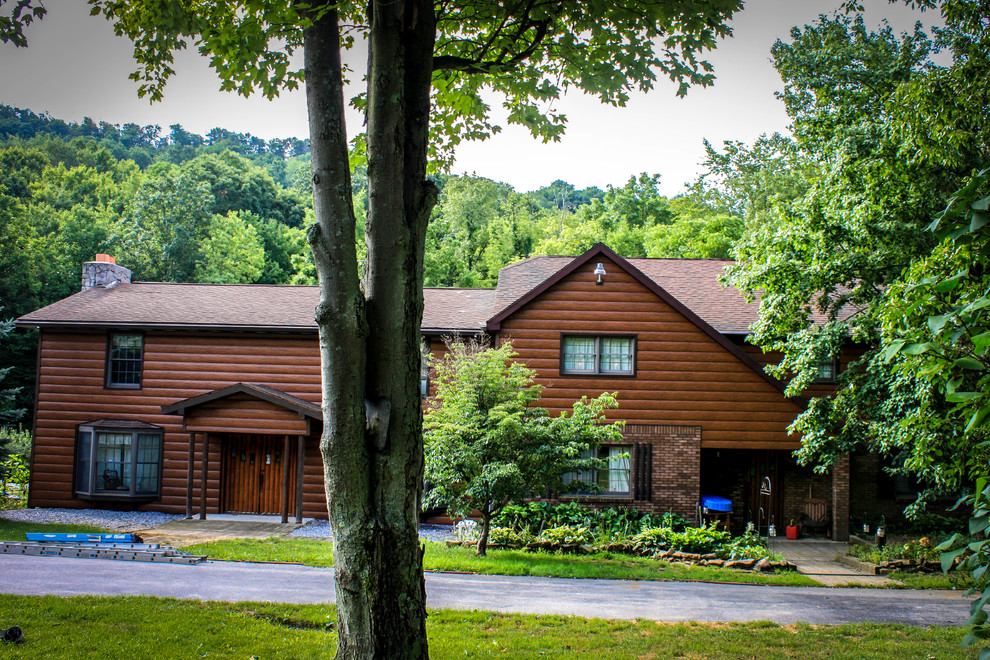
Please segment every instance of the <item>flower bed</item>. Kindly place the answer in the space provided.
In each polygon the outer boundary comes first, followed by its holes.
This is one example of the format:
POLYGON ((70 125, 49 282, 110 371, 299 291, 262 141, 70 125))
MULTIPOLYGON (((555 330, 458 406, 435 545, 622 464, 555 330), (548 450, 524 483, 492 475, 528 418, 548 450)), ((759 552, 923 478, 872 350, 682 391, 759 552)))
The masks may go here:
MULTIPOLYGON (((525 505, 507 507, 495 520, 489 534, 489 548, 523 549, 534 552, 551 552, 582 555, 604 553, 646 557, 677 563, 760 571, 792 570, 796 567, 768 549, 764 539, 753 533, 734 538, 714 525, 691 527, 682 517, 669 513, 660 515, 646 514, 627 508, 592 510, 577 504, 551 505, 544 502, 535 502, 525 505)), ((476 539, 448 540, 448 545, 475 546, 476 539)))

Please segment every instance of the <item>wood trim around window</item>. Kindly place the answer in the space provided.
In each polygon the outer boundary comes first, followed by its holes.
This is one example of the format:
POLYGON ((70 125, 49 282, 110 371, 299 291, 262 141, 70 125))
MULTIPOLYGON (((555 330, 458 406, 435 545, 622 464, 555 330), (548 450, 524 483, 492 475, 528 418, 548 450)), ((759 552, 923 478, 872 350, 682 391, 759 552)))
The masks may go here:
POLYGON ((144 373, 145 333, 138 331, 112 331, 107 333, 105 349, 104 374, 103 385, 105 389, 117 389, 138 390, 142 389, 144 373), (111 352, 112 340, 114 336, 139 336, 141 339, 141 374, 138 384, 114 384, 110 382, 111 372, 111 352))
POLYGON ((74 436, 73 461, 71 481, 73 498, 86 501, 104 502, 123 501, 134 503, 145 503, 161 500, 163 486, 165 431, 163 427, 135 420, 109 420, 114 426, 107 426, 105 420, 92 421, 75 425, 74 436), (95 481, 96 477, 95 466, 91 468, 89 491, 81 491, 77 490, 80 453, 80 433, 83 428, 89 429, 91 436, 91 451, 90 462, 94 460, 98 433, 132 433, 133 468, 137 463, 137 437, 140 432, 159 435, 157 460, 158 468, 157 488, 155 492, 129 493, 97 492, 95 481))
MULTIPOLYGON (((839 372, 839 358, 834 356, 831 358, 832 370, 832 377, 826 378, 816 376, 813 382, 816 384, 832 384, 836 383, 839 372)), ((821 364, 827 362, 823 360, 815 368, 820 371, 821 364)))
POLYGON ((623 333, 562 332, 559 338, 559 357, 558 372, 561 377, 581 377, 634 378, 637 374, 638 338, 637 334, 623 333), (565 361, 564 342, 567 337, 589 338, 626 339, 631 340, 632 348, 632 368, 630 372, 600 372, 600 349, 596 346, 596 371, 580 372, 569 371, 565 369, 565 361))

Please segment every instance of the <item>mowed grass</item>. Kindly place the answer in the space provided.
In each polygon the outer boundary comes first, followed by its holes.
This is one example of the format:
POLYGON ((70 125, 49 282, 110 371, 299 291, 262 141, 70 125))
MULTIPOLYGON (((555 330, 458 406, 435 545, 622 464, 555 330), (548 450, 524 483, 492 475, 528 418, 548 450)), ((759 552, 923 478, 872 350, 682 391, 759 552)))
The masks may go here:
MULTIPOLYGON (((425 570, 467 573, 575 578, 658 580, 672 581, 695 580, 800 586, 813 586, 819 583, 791 571, 774 574, 753 573, 712 567, 679 566, 645 558, 606 554, 581 556, 526 552, 518 550, 490 550, 487 556, 479 558, 471 548, 447 546, 441 543, 427 542, 424 560, 425 570)), ((332 545, 328 540, 308 539, 289 539, 273 537, 268 539, 239 539, 216 541, 188 546, 183 549, 194 554, 206 554, 209 558, 238 561, 294 562, 314 566, 333 566, 332 545)))
POLYGON ((58 532, 73 533, 91 532, 96 533, 117 533, 112 530, 90 525, 66 524, 52 524, 16 521, 0 518, 0 540, 15 541, 24 541, 26 533, 32 532, 45 533, 54 533, 58 532))
POLYGON ((930 589, 951 589, 964 590, 973 586, 974 582, 971 572, 958 570, 946 574, 939 572, 925 574, 917 573, 895 572, 888 576, 902 584, 893 588, 930 589))
MULTIPOLYGON (((428 630, 432 658, 566 658, 603 660, 633 658, 891 658, 974 658, 977 652, 960 648, 963 629, 870 624, 832 626, 782 625, 765 622, 729 624, 678 623, 668 624, 643 620, 629 621, 440 610, 429 613, 428 630)), ((24 631, 26 643, 0 647, 0 657, 24 659, 75 658, 125 659, 144 658, 331 658, 336 646, 335 610, 332 606, 202 602, 144 597, 104 597, 4 596, 0 610, 0 627, 18 624, 24 631)))

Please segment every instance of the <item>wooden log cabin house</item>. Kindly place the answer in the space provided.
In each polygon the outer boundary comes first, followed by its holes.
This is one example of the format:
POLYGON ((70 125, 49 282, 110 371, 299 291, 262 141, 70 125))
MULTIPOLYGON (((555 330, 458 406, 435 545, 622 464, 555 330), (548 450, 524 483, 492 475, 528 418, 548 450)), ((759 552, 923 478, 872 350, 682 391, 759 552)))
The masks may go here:
MULTIPOLYGON (((144 509, 204 516, 219 512, 280 513, 282 518, 327 517, 319 439, 322 427, 320 361, 313 311, 318 299, 317 287, 130 282, 130 272, 105 255, 83 265, 82 291, 18 319, 18 326, 40 328, 30 506, 144 509)), ((582 396, 616 391, 620 407, 609 416, 626 421, 623 443, 598 449, 610 468, 580 478, 596 481, 604 490, 595 496, 572 496, 594 506, 627 505, 655 512, 673 511, 694 520, 703 493, 733 501, 733 527, 773 516, 779 529, 813 500, 832 510, 833 538, 846 537, 850 508, 850 461, 846 456, 824 477, 797 466, 790 454, 800 442, 786 430, 805 402, 784 396, 782 384, 763 371, 766 355, 744 341, 758 310, 735 290, 717 283, 726 262, 718 260, 624 259, 600 243, 579 257, 534 257, 501 269, 496 289, 426 288, 422 330, 425 347, 441 356, 446 335, 489 335, 496 341, 511 340, 520 359, 536 370, 545 388, 542 405, 556 414, 582 396)), ((822 368, 823 388, 847 360, 842 357, 822 368)))

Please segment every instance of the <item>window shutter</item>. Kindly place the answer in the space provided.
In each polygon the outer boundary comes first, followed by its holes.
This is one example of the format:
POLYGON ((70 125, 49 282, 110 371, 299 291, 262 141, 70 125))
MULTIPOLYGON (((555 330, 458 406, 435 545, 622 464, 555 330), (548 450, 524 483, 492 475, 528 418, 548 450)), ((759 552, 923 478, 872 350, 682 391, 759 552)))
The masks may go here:
POLYGON ((634 482, 633 495, 633 500, 644 501, 648 501, 652 500, 652 445, 649 443, 636 443, 633 448, 633 478, 634 482))

